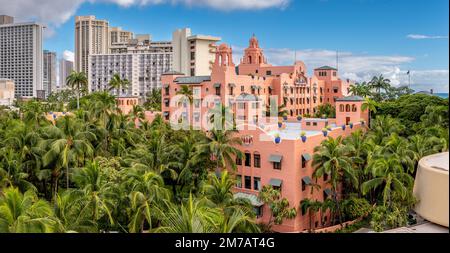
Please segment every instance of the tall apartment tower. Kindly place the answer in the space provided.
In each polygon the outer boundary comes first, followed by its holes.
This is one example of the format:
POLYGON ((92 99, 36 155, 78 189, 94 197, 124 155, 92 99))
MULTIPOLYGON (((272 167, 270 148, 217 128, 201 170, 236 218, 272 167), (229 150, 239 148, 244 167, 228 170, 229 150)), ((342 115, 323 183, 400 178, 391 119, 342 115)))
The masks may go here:
POLYGON ((56 81, 57 83, 56 76, 56 54, 55 52, 51 52, 47 50, 44 50, 43 57, 43 88, 45 92, 45 97, 48 97, 51 93, 56 91, 56 81))
POLYGON ((192 76, 197 76, 210 75, 215 57, 215 50, 216 46, 215 43, 221 40, 221 38, 208 35, 192 35, 190 28, 186 28, 182 29, 179 29, 173 32, 172 40, 173 52, 173 70, 192 76))
POLYGON ((122 28, 120 27, 111 27, 109 31, 110 40, 110 44, 112 45, 118 43, 126 43, 132 39, 133 39, 133 32, 122 30, 122 28))
POLYGON ((35 22, 21 23, 14 23, 13 17, 0 15, 0 78, 4 78, 13 80, 15 84, 15 98, 28 98, 37 97, 42 94, 43 88, 43 26, 35 22))
POLYGON ((95 16, 76 16, 75 19, 75 70, 84 72, 87 76, 89 73, 89 67, 88 63, 89 59, 89 55, 96 54, 107 54, 109 49, 109 41, 110 37, 109 30, 109 22, 105 20, 97 20, 95 16))
POLYGON ((65 59, 61 59, 59 63, 59 87, 57 87, 61 90, 66 89, 66 80, 69 75, 74 69, 74 62, 65 59))

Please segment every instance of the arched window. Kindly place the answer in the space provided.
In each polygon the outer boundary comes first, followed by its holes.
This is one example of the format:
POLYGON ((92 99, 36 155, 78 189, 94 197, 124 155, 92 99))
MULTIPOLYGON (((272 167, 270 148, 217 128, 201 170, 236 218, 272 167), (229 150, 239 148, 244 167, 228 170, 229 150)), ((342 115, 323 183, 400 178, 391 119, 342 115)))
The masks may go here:
POLYGON ((259 56, 259 63, 262 63, 262 58, 263 57, 259 56))
POLYGON ((350 112, 350 106, 348 103, 346 106, 346 112, 350 112))
POLYGON ((352 107, 352 112, 357 112, 357 108, 355 104, 353 104, 352 107))
POLYGON ((293 110, 290 110, 290 115, 292 118, 293 114, 293 110))
POLYGON ((344 112, 345 109, 343 104, 341 104, 340 107, 340 112, 344 112))
POLYGON ((252 64, 252 57, 250 55, 248 58, 249 63, 252 64))

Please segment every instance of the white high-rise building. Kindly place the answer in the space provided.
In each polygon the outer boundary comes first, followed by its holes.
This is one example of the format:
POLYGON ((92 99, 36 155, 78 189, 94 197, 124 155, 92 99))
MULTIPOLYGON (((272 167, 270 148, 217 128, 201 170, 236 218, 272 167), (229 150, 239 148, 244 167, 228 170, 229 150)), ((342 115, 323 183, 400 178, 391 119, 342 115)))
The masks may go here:
POLYGON ((44 57, 43 62, 43 88, 45 92, 45 97, 48 97, 51 93, 56 91, 56 81, 57 83, 56 76, 56 54, 55 52, 51 52, 47 50, 44 50, 43 57, 44 57))
POLYGON ((21 98, 42 97, 43 93, 43 26, 35 22, 21 23, 15 23, 12 17, 1 15, 0 18, 0 78, 4 78, 13 80, 15 84, 15 98, 21 98))
POLYGON ((221 38, 208 35, 192 35, 190 28, 186 28, 182 29, 179 29, 173 32, 172 40, 173 52, 173 70, 192 76, 197 76, 210 75, 215 57, 215 50, 216 46, 215 43, 221 40, 221 38))
POLYGON ((114 89, 111 93, 121 96, 131 96, 144 98, 148 92, 154 89, 161 88, 161 75, 166 72, 172 70, 172 52, 145 52, 143 53, 123 53, 111 54, 91 55, 90 58, 89 92, 102 91, 108 91, 110 86, 109 83, 114 74, 119 74, 122 79, 126 79, 131 83, 127 90, 122 90, 118 95, 114 89))
POLYGON ((59 84, 58 88, 59 90, 63 90, 67 88, 66 85, 66 80, 67 78, 74 69, 74 63, 71 61, 65 59, 61 59, 59 63, 59 84))
POLYGON ((89 55, 98 54, 107 54, 109 50, 110 43, 109 22, 105 20, 97 20, 95 16, 75 16, 75 70, 81 72, 79 71, 86 73, 87 77, 89 74, 89 67, 88 63, 89 59, 89 55))

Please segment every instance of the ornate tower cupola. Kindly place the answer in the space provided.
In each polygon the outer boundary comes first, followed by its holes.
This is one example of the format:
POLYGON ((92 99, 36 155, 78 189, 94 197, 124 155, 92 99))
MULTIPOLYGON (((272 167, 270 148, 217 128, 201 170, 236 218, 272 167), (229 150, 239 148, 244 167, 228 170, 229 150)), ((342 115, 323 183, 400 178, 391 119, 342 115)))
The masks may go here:
POLYGON ((221 44, 221 45, 217 47, 216 53, 215 64, 217 66, 229 66, 233 67, 235 66, 233 62, 232 55, 232 49, 225 44, 221 44))
POLYGON ((249 42, 249 46, 245 51, 244 55, 241 61, 242 64, 255 65, 260 65, 267 64, 266 58, 264 57, 263 50, 259 47, 259 43, 258 40, 254 34, 250 39, 249 42))

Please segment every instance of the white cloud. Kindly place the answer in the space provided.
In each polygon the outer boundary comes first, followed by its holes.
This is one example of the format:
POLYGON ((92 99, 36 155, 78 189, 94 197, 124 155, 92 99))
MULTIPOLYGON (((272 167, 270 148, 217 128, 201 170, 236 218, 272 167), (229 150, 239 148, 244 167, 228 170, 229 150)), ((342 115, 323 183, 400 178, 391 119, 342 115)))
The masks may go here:
POLYGON ((63 59, 65 59, 65 60, 74 62, 74 52, 67 50, 66 49, 63 53, 63 59))
MULTIPOLYGON (((368 81, 375 75, 383 74, 387 78, 389 78, 394 86, 408 85, 407 68, 403 65, 414 62, 415 58, 407 56, 395 55, 379 55, 357 54, 350 52, 339 52, 339 70, 341 78, 347 78, 357 82, 368 81)), ((414 90, 428 90, 432 88, 437 92, 448 92, 449 74, 449 70, 411 70, 411 85, 414 90)), ((310 76, 312 73, 313 69, 325 65, 336 67, 336 51, 323 49, 307 49, 305 50, 297 50, 296 54, 297 60, 304 61, 307 67, 310 76)), ((269 63, 275 65, 289 65, 293 64, 295 57, 295 51, 287 48, 270 48, 264 50, 265 55, 269 63)), ((233 46, 233 61, 238 64, 243 54, 244 48, 237 46, 233 46)))
POLYGON ((81 4, 89 2, 94 3, 99 2, 116 4, 124 7, 153 5, 162 4, 183 5, 191 7, 206 7, 222 11, 237 10, 251 10, 271 8, 283 8, 287 6, 291 0, 69 0, 6 0, 0 0, 0 14, 4 14, 16 17, 17 21, 27 21, 32 20, 44 23, 47 27, 45 35, 50 38, 54 33, 56 28, 70 19, 77 11, 81 4))
POLYGON ((408 37, 407 38, 416 40, 431 39, 447 39, 450 37, 446 36, 432 36, 428 35, 414 34, 410 34, 406 36, 408 37))

